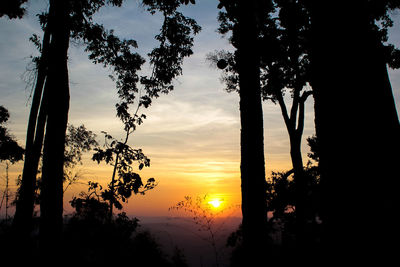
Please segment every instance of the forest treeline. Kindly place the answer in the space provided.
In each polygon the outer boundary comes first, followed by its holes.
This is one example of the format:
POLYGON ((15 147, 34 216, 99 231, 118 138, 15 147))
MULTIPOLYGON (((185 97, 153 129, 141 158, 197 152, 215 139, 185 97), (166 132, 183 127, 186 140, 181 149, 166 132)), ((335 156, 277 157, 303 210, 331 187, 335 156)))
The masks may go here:
MULTIPOLYGON (((266 266, 276 264, 305 264, 322 266, 345 262, 378 262, 381 267, 395 258, 399 229, 396 217, 398 178, 396 167, 400 145, 400 127, 387 67, 400 68, 400 50, 388 43, 388 30, 393 24, 390 12, 400 8, 400 2, 396 0, 319 1, 315 0, 218 0, 215 5, 219 10, 219 33, 235 47, 233 53, 216 49, 208 55, 208 60, 220 69, 227 91, 239 93, 240 123, 242 215, 243 219, 240 229, 231 236, 229 243, 238 247, 231 261, 232 266, 266 266), (267 180, 265 171, 263 101, 271 101, 279 105, 290 138, 290 154, 293 168, 284 173, 274 173, 267 180), (315 165, 304 164, 301 151, 306 99, 314 98, 315 136, 308 139, 315 165), (271 224, 273 220, 282 222, 287 239, 278 246, 270 243, 271 224), (273 214, 272 220, 267 218, 269 212, 273 214), (286 95, 290 95, 290 107, 286 95)), ((137 74, 146 60, 134 50, 139 46, 135 40, 122 40, 93 20, 93 15, 106 4, 121 8, 123 0, 107 0, 61 1, 49 0, 48 11, 38 15, 44 36, 33 35, 31 39, 41 56, 33 58, 37 71, 24 150, 24 166, 11 229, 12 238, 28 256, 35 246, 43 258, 60 255, 62 244, 68 244, 65 232, 85 229, 90 223, 99 225, 97 233, 112 233, 109 238, 119 235, 112 243, 128 242, 132 249, 141 250, 124 239, 135 230, 137 222, 123 214, 115 215, 113 208, 119 209, 132 194, 142 193, 157 186, 155 178, 149 178, 145 184, 132 166, 137 163, 137 169, 150 166, 150 161, 141 150, 128 146, 128 138, 147 116, 141 111, 150 106, 156 98, 173 90, 173 80, 182 74, 182 61, 193 53, 194 36, 202 29, 194 20, 184 15, 179 8, 183 5, 196 9, 195 0, 140 0, 150 16, 158 12, 163 18, 162 26, 155 38, 160 44, 147 55, 152 69, 148 77, 137 74), (125 140, 118 141, 104 131, 105 143, 102 149, 96 142, 76 145, 77 150, 68 150, 75 127, 67 131, 69 106, 68 47, 72 40, 80 40, 92 62, 111 69, 119 100, 116 104, 116 114, 124 126, 125 140), (91 182, 87 193, 71 202, 76 211, 70 225, 63 224, 63 188, 68 167, 67 150, 79 161, 79 152, 94 149, 93 160, 114 166, 110 184, 104 190, 97 182, 91 182), (31 240, 31 234, 37 221, 33 214, 35 203, 40 205, 38 245, 31 240)), ((0 5, 0 15, 13 19, 24 17, 24 0, 16 1, 8 0, 0 5)), ((80 134, 90 139, 91 133, 82 127, 80 134)), ((8 160, 1 143, 1 160, 8 160)), ((129 251, 116 252, 121 257, 129 256, 129 251)), ((1 124, 8 117, 1 114, 1 124)), ((113 253, 111 247, 103 253, 113 253)), ((176 262, 182 261, 177 252, 176 262)))

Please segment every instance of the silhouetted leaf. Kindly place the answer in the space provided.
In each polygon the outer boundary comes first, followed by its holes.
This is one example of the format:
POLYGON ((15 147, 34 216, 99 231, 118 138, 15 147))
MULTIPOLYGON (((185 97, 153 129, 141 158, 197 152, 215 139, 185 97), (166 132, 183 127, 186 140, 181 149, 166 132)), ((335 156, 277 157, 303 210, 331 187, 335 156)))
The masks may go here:
POLYGON ((144 166, 144 164, 142 163, 140 164, 139 165, 139 170, 142 170, 144 166))

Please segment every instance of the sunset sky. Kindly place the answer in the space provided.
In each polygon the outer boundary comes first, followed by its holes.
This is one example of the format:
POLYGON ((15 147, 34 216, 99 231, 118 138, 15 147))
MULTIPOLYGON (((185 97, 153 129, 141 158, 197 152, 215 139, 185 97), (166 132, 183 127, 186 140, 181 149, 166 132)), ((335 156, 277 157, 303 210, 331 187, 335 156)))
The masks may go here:
MULTIPOLYGON (((172 215, 167 209, 187 195, 193 196, 207 194, 223 201, 221 207, 240 204, 240 134, 239 99, 237 93, 228 93, 224 91, 224 85, 219 81, 221 72, 213 68, 206 60, 207 53, 222 49, 229 50, 234 49, 217 32, 217 1, 211 0, 197 1, 196 6, 186 7, 182 10, 185 15, 195 18, 202 30, 195 40, 194 55, 185 60, 182 76, 175 80, 175 90, 168 95, 162 95, 146 110, 142 110, 148 117, 131 137, 129 144, 136 148, 142 148, 144 153, 151 159, 151 167, 138 172, 144 180, 153 177, 159 182, 158 186, 143 196, 139 195, 131 197, 125 207, 128 214, 139 216, 157 216, 172 215)), ((38 55, 35 46, 27 40, 33 33, 43 36, 35 14, 46 10, 46 0, 30 0, 27 15, 21 20, 0 19, 0 104, 8 109, 11 116, 7 126, 21 145, 25 145, 26 126, 30 108, 30 87, 26 82, 28 76, 26 72, 32 55, 38 55)), ((115 103, 118 101, 115 86, 108 76, 111 72, 99 65, 94 65, 87 57, 83 45, 71 43, 69 51, 70 101, 69 123, 78 126, 82 124, 97 134, 99 143, 103 144, 102 130, 120 139, 123 134, 123 127, 115 115, 115 103)), ((103 24, 108 29, 113 29, 119 37, 137 40, 139 47, 138 52, 144 57, 157 43, 153 40, 161 25, 161 17, 157 15, 152 16, 135 0, 123 5, 123 8, 104 8, 95 17, 95 21, 103 24)), ((266 168, 267 176, 273 171, 281 171, 290 169, 289 142, 285 126, 278 106, 271 103, 263 103, 264 115, 266 168)), ((81 191, 86 189, 85 185, 89 180, 109 183, 113 167, 93 162, 89 153, 78 170, 82 173, 81 183, 70 187, 64 196, 66 213, 72 212, 68 202, 81 191)), ((310 98, 306 104, 306 120, 303 140, 314 133, 313 116, 313 102, 310 98)), ((389 71, 397 107, 400 107, 400 71, 389 71)), ((400 47, 400 13, 392 14, 396 25, 390 32, 390 42, 400 47)), ((15 180, 20 173, 22 164, 17 164, 10 168, 10 177, 11 189, 15 191, 15 180)), ((0 164, 0 191, 2 196, 5 184, 5 164, 0 164)), ((303 144, 304 164, 307 160, 308 148, 304 140, 303 144)), ((149 73, 149 65, 144 65, 143 73, 149 73)))

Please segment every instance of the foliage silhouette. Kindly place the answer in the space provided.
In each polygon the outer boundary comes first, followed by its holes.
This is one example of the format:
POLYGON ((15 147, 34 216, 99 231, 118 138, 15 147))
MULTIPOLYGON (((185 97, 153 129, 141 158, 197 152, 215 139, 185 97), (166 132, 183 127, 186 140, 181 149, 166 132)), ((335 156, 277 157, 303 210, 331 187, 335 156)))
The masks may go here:
POLYGON ((65 140, 64 163, 64 184, 66 183, 63 190, 64 194, 69 187, 69 186, 77 182, 80 177, 80 172, 75 170, 77 165, 83 165, 82 159, 83 153, 86 153, 94 149, 99 144, 96 140, 96 134, 89 130, 83 125, 76 127, 70 124, 69 124, 67 128, 67 132, 65 140))
POLYGON ((0 105, 0 162, 5 161, 10 161, 12 164, 23 159, 24 150, 17 142, 13 136, 9 133, 8 129, 4 125, 8 120, 10 115, 7 109, 0 105))
POLYGON ((133 167, 131 166, 134 162, 138 162, 138 169, 140 170, 144 167, 150 167, 150 160, 143 153, 141 149, 132 149, 127 143, 130 132, 129 128, 127 128, 126 137, 124 142, 120 142, 108 134, 104 132, 105 136, 105 150, 99 147, 95 149, 97 151, 93 155, 92 160, 99 162, 104 161, 112 166, 113 166, 113 173, 111 181, 106 190, 102 194, 102 198, 107 201, 109 201, 109 219, 111 219, 113 215, 113 209, 114 205, 118 210, 122 209, 122 205, 120 201, 127 202, 128 198, 132 195, 132 191, 135 194, 145 194, 145 192, 154 188, 157 184, 154 178, 149 178, 144 185, 139 174, 133 172, 133 167))
POLYGON ((149 232, 138 232, 139 220, 136 218, 131 219, 123 212, 118 214, 110 220, 109 218, 110 202, 105 196, 101 186, 95 182, 89 182, 88 192, 82 192, 79 198, 75 197, 71 202, 71 205, 75 210, 65 227, 63 243, 66 251, 71 255, 69 258, 71 264, 80 263, 105 265, 114 264, 127 264, 133 262, 137 264, 149 266, 187 266, 186 262, 183 255, 177 252, 170 258, 164 253, 159 245, 149 232))
POLYGON ((22 5, 28 1, 29 0, 4 0, 0 6, 0 18, 6 15, 11 19, 22 18, 24 15, 26 10, 22 5))
POLYGON ((10 115, 7 109, 0 105, 0 162, 5 162, 6 168, 6 183, 1 200, 0 209, 1 210, 4 202, 5 206, 5 224, 7 224, 9 216, 8 214, 9 200, 10 195, 9 184, 9 169, 10 163, 13 164, 23 159, 24 150, 10 133, 4 124, 8 121, 10 115))

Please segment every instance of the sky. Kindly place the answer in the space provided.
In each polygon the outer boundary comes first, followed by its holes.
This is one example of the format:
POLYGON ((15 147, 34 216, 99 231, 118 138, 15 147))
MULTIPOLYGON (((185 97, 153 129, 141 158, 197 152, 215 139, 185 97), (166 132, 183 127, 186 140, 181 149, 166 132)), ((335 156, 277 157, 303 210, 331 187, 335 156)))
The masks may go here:
MULTIPOLYGON (((226 93, 220 79, 221 72, 211 66, 206 60, 206 55, 215 50, 233 50, 226 38, 222 38, 217 32, 217 2, 213 0, 197 1, 196 7, 186 7, 182 9, 185 15, 194 18, 203 29, 195 38, 194 54, 184 61, 183 74, 174 81, 175 89, 170 94, 159 96, 147 110, 141 110, 147 117, 144 124, 140 125, 130 139, 129 144, 135 148, 141 148, 151 161, 151 166, 138 172, 144 180, 153 176, 158 182, 158 186, 144 195, 134 195, 123 208, 128 214, 138 216, 161 216, 172 215, 168 209, 187 195, 194 196, 207 194, 212 198, 224 199, 223 206, 240 215, 236 205, 240 204, 240 127, 239 98, 237 93, 226 93)), ((22 20, 0 19, 0 104, 6 107, 11 115, 7 127, 20 143, 24 146, 27 122, 30 108, 30 104, 29 65, 31 55, 38 55, 35 46, 27 40, 33 33, 43 36, 36 15, 46 10, 47 5, 45 0, 31 0, 28 5, 27 14, 22 20)), ((110 71, 89 61, 83 45, 76 43, 71 43, 69 51, 70 104, 69 123, 78 126, 83 124, 90 130, 97 134, 99 143, 103 144, 102 130, 117 138, 123 138, 123 126, 115 115, 115 104, 118 100, 114 82, 109 79, 110 71)), ((138 52, 145 57, 157 44, 154 39, 161 25, 161 17, 157 15, 152 16, 135 0, 124 3, 122 8, 108 7, 101 10, 94 18, 95 22, 102 23, 108 29, 114 29, 117 36, 128 39, 135 39, 139 44, 138 52)), ((263 103, 266 174, 270 175, 271 171, 283 171, 291 168, 288 137, 279 106, 267 102, 263 103)), ((91 161, 91 153, 84 156, 84 164, 76 169, 81 175, 79 182, 68 189, 64 197, 64 207, 66 214, 72 211, 68 202, 82 191, 86 190, 88 181, 97 181, 104 184, 109 183, 113 167, 91 161)), ((314 134, 313 113, 313 101, 311 97, 306 103, 306 117, 302 148, 304 164, 307 160, 308 149, 305 139, 314 134)), ((400 107, 400 70, 389 70, 390 77, 397 107, 400 107)), ((396 11, 392 16, 396 25, 391 29, 389 41, 400 48, 400 14, 396 11)), ((11 190, 16 190, 15 180, 21 172, 21 164, 14 164, 9 172, 11 190)), ((2 196, 5 184, 5 164, 0 164, 0 191, 2 196)), ((147 63, 142 70, 143 74, 149 73, 149 66, 147 63)))

